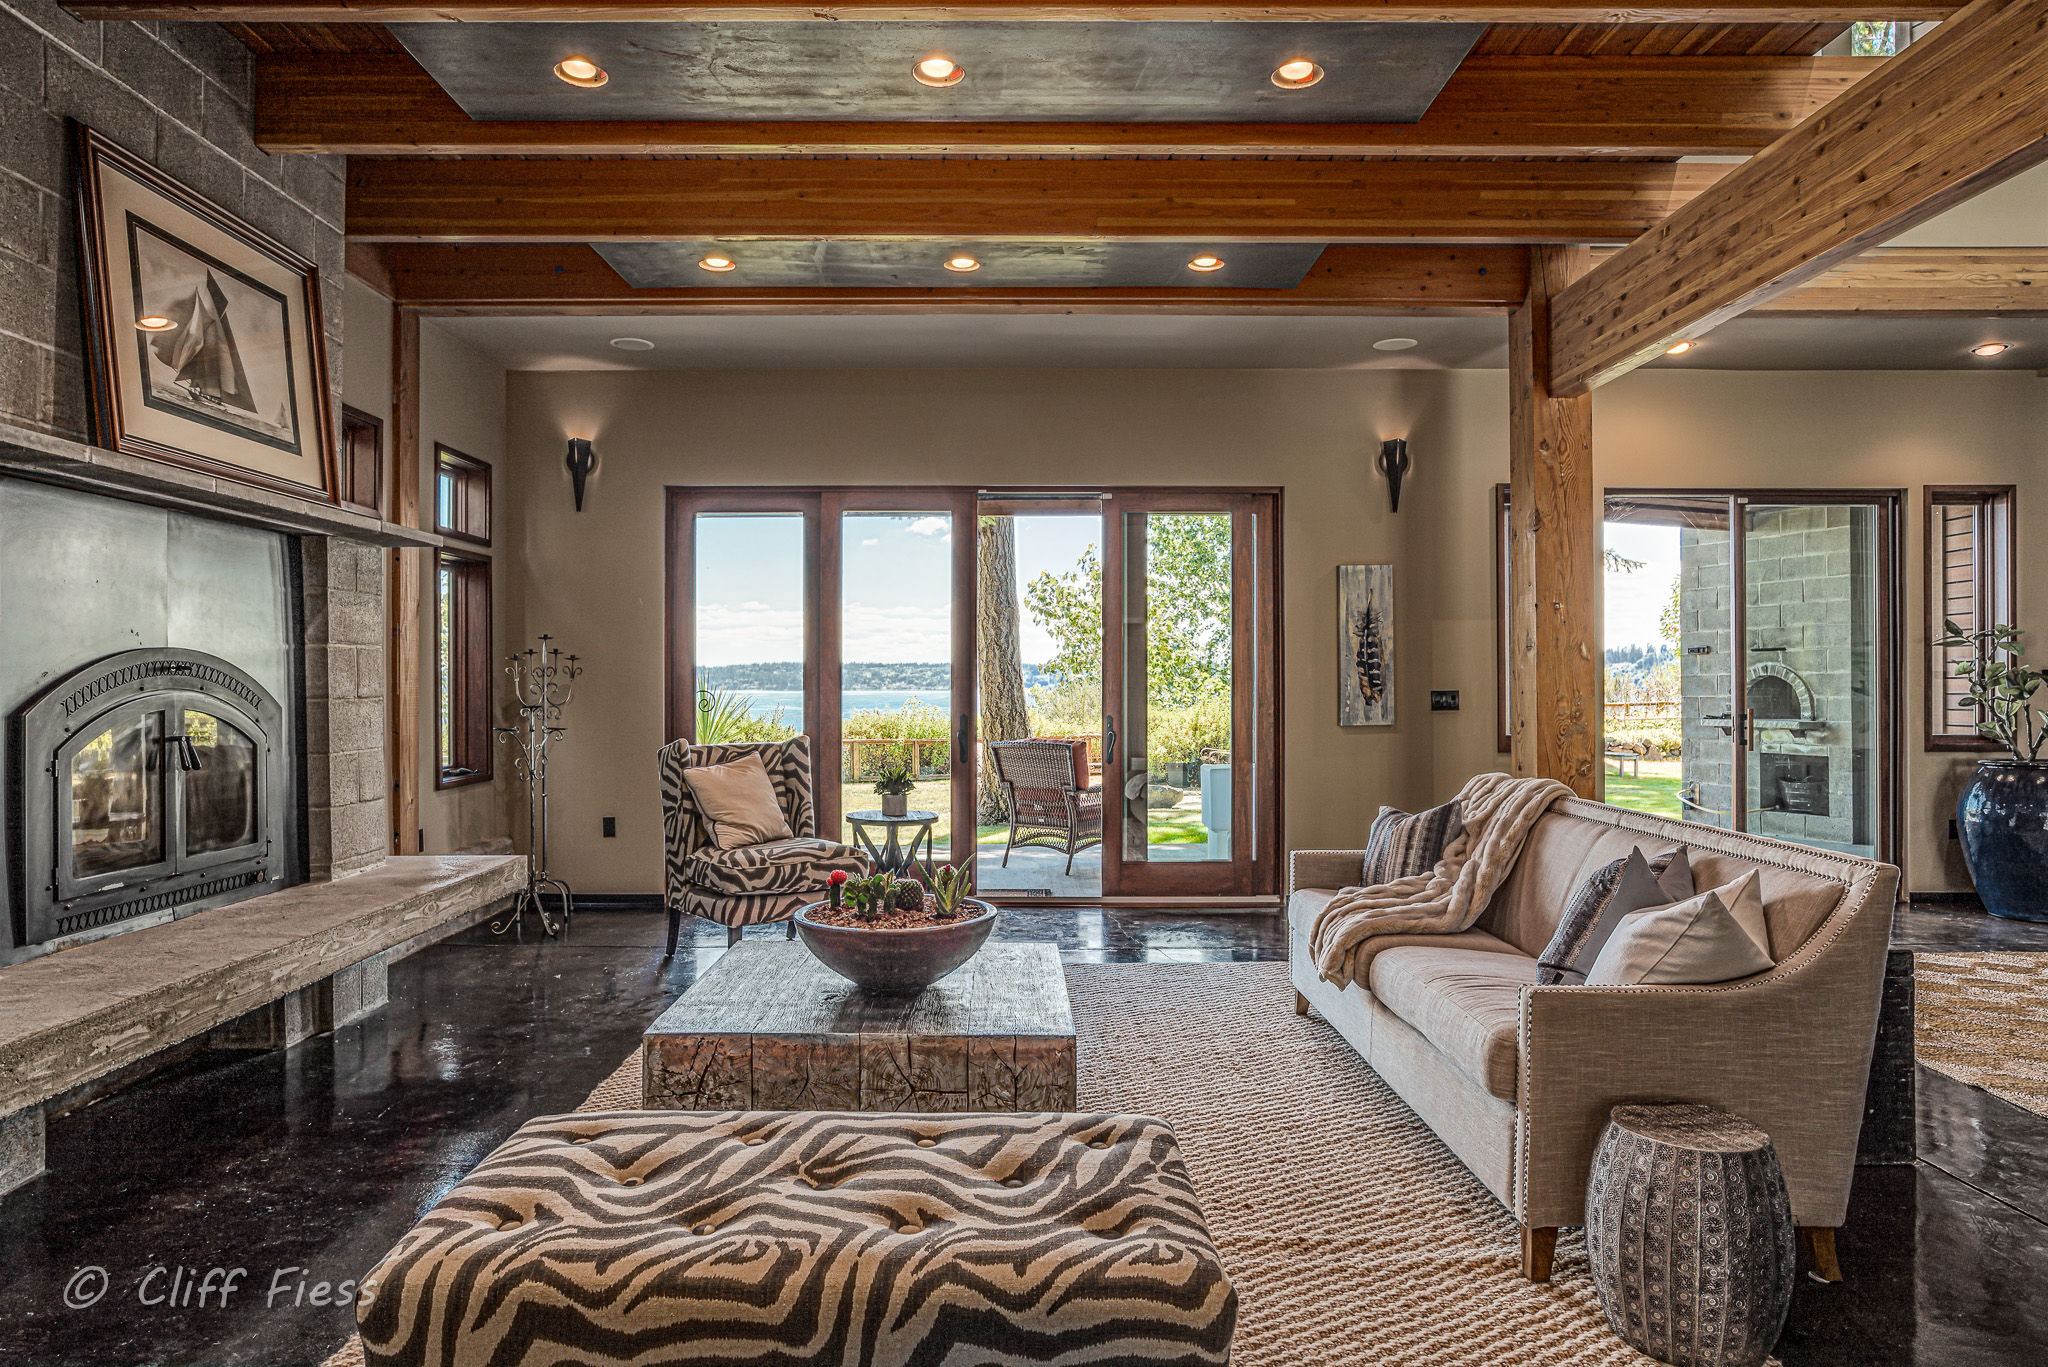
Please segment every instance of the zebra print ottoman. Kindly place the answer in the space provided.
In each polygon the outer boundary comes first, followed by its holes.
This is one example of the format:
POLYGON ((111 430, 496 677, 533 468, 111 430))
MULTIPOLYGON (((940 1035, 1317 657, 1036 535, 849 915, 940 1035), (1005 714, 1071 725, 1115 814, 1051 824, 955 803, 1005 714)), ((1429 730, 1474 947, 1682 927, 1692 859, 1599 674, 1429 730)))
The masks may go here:
POLYGON ((1238 1307, 1169 1127, 1153 1117, 1056 1114, 873 1115, 835 1112, 596 1112, 531 1120, 442 1199, 364 1280, 358 1320, 369 1367, 568 1367, 572 1364, 732 1364, 736 1367, 1021 1367, 1025 1363, 1101 1367, 1226 1364, 1238 1307))

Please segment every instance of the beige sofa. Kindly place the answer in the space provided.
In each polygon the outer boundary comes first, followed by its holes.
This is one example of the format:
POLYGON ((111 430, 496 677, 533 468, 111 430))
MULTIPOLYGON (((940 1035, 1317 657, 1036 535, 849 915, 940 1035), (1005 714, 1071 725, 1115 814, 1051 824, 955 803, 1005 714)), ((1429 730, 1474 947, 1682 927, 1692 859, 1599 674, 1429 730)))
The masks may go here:
POLYGON ((1337 887, 1359 882, 1362 851, 1293 852, 1288 917, 1297 1012, 1313 1009, 1330 1022, 1521 1222, 1524 1275, 1547 1281, 1557 1228, 1582 1224, 1585 1183, 1597 1138, 1612 1106, 1629 1101, 1676 1100, 1712 1104, 1747 1117, 1770 1133, 1784 1168, 1792 1209, 1817 1273, 1834 1277, 1833 1232, 1846 1216, 1899 870, 1869 860, 1663 819, 1596 803, 1567 799, 1540 817, 1509 876, 1474 929, 1458 935, 1384 937, 1360 953, 1354 982, 1340 987, 1320 980, 1308 948, 1309 929, 1337 887), (1681 842, 1688 847, 1698 887, 1714 887, 1758 867, 1777 967, 1756 977, 1714 986, 1536 986, 1537 964, 1572 892, 1589 873, 1640 844, 1650 857, 1681 842))

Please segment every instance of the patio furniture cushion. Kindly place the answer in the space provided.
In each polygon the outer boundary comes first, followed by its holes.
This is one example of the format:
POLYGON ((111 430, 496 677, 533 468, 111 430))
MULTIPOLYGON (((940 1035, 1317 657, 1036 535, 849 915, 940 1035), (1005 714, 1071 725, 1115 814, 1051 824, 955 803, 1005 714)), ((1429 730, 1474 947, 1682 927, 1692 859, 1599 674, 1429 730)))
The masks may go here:
POLYGON ((358 1317, 369 1367, 455 1367, 468 1364, 865 1364, 1225 1364, 1234 1332, 1237 1298, 1213 1246, 1170 1127, 1153 1117, 1102 1115, 866 1115, 830 1112, 600 1112, 531 1120, 446 1195, 369 1274, 358 1317))
POLYGON ((727 763, 694 765, 683 770, 683 777, 703 817, 710 823, 715 847, 724 851, 786 839, 794 835, 780 806, 760 755, 749 753, 727 763))
POLYGON ((1521 989, 1536 982, 1538 964, 1534 959, 1516 952, 1492 953, 1463 948, 1402 947, 1383 951, 1372 962, 1369 989, 1375 998, 1428 1040, 1465 1074, 1496 1097, 1513 1102, 1517 1097, 1518 1031, 1521 989))
POLYGON ((742 895, 824 890, 828 874, 840 869, 852 876, 867 872, 867 861, 851 847, 816 838, 797 837, 726 850, 709 847, 700 850, 688 861, 690 883, 714 892, 742 895))

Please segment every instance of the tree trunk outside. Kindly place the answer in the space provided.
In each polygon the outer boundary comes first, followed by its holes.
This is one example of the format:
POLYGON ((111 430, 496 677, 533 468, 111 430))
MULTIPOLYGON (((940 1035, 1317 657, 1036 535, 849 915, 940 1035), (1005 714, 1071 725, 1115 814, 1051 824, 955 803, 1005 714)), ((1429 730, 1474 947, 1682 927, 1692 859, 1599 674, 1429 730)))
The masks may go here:
MULTIPOLYGON (((980 688, 980 736, 984 742, 1021 739, 1029 737, 1028 702, 1023 679, 1019 625, 1021 610, 1016 588, 1015 523, 1011 517, 980 517, 977 562, 977 658, 980 688)), ((985 823, 1008 821, 1009 812, 992 764, 983 763, 979 783, 979 821, 985 823)))

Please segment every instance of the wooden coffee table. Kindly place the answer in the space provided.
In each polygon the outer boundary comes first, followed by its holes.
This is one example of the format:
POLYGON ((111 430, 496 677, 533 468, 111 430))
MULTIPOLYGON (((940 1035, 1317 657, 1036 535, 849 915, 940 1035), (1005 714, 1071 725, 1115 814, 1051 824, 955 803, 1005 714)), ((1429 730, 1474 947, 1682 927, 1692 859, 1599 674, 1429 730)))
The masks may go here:
POLYGON ((731 948, 644 1033, 643 1104, 649 1109, 910 1112, 1054 1112, 1075 1110, 1077 1041, 1057 946, 1030 942, 991 942, 973 959, 916 997, 873 997, 823 966, 801 944, 744 942, 731 948))

